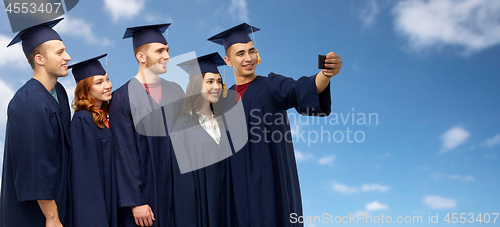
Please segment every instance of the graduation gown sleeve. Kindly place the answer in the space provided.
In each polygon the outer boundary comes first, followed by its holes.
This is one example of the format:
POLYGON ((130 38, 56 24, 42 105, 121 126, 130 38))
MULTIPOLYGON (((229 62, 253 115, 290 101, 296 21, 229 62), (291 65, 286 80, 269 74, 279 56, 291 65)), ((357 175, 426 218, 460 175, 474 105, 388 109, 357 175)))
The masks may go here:
POLYGON ((61 118, 58 113, 49 113, 44 106, 43 94, 36 90, 29 89, 21 92, 12 100, 9 106, 8 114, 9 120, 7 128, 7 136, 10 141, 7 141, 9 148, 12 152, 10 162, 14 176, 14 180, 18 202, 34 200, 55 200, 59 182, 61 174, 61 163, 62 155, 56 152, 56 143, 55 132, 63 133, 61 118))
POLYGON ((315 81, 316 76, 302 77, 296 80, 272 73, 269 73, 267 81, 267 87, 274 103, 280 108, 278 109, 286 110, 290 108, 295 108, 298 113, 306 115, 314 115, 325 116, 330 114, 331 110, 331 106, 330 83, 322 93, 318 94, 315 81))
MULTIPOLYGON (((73 227, 79 227, 96 226, 109 227, 110 220, 108 220, 108 215, 111 211, 107 211, 104 187, 103 183, 111 184, 113 182, 104 182, 102 153, 102 149, 96 149, 102 145, 97 143, 94 133, 96 127, 91 114, 84 110, 81 110, 76 113, 72 120, 70 127, 72 149, 71 168, 71 180, 73 191, 72 197, 73 201, 73 227)), ((109 165, 107 168, 111 168, 109 165)))
MULTIPOLYGON (((143 181, 141 175, 141 168, 139 155, 137 149, 135 134, 135 130, 130 109, 130 104, 127 90, 119 89, 113 92, 113 99, 111 100, 109 112, 110 114, 110 128, 113 134, 116 158, 119 201, 118 202, 120 207, 124 207, 137 206, 147 204, 147 201, 140 189, 143 185, 143 181)), ((123 86, 127 87, 127 84, 123 86)))
POLYGON ((4 157, 2 178, 0 216, 0 227, 7 226, 37 226, 45 222, 45 218, 36 200, 55 200, 57 205, 60 219, 65 226, 71 222, 70 209, 68 198, 69 187, 68 183, 69 163, 69 152, 70 146, 68 132, 70 115, 68 103, 64 88, 58 83, 54 86, 57 91, 60 105, 47 91, 39 81, 31 79, 16 92, 10 103, 7 112, 8 118, 6 127, 4 157))

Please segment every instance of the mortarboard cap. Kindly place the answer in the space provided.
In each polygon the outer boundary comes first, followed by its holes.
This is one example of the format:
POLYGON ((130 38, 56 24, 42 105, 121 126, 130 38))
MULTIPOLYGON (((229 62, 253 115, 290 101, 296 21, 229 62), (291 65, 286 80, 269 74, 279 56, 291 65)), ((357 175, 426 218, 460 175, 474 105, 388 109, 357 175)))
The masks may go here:
POLYGON ((248 34, 253 33, 251 32, 259 31, 260 29, 244 23, 241 24, 226 30, 209 38, 208 40, 218 44, 223 45, 225 50, 226 50, 232 45, 236 43, 247 43, 251 40, 248 34))
POLYGON ((99 56, 68 66, 68 70, 72 68, 72 72, 76 82, 77 83, 82 80, 92 76, 99 75, 105 75, 106 73, 105 69, 102 66, 98 60, 99 59, 104 57, 108 54, 104 54, 99 56))
POLYGON ((127 28, 123 37, 123 39, 132 37, 133 41, 133 46, 134 50, 142 45, 150 43, 156 43, 154 42, 161 43, 167 45, 167 41, 163 35, 163 34, 171 24, 169 22, 164 24, 160 24, 143 26, 133 27, 127 28))
POLYGON ((178 64, 176 65, 180 67, 189 74, 189 79, 199 74, 208 72, 216 74, 220 74, 217 68, 218 66, 222 66, 226 64, 225 63, 221 56, 220 56, 218 52, 214 52, 214 53, 209 54, 193 59, 178 64))
POLYGON ((20 31, 8 45, 8 47, 22 41, 22 45, 25 56, 28 57, 32 50, 36 48, 39 45, 45 42, 52 40, 62 40, 56 31, 53 30, 52 27, 59 23, 63 18, 58 19, 47 22, 30 27, 20 31))

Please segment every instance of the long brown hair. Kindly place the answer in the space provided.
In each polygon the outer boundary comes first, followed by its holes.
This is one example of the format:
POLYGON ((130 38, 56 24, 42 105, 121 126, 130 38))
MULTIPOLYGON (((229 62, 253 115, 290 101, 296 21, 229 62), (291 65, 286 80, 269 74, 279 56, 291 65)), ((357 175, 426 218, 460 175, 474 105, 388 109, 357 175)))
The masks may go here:
POLYGON ((75 89, 75 93, 72 107, 73 107, 75 113, 80 110, 85 110, 89 112, 93 117, 94 123, 100 128, 104 128, 104 120, 107 119, 108 114, 109 102, 105 101, 102 102, 101 111, 95 108, 95 100, 90 93, 89 88, 93 84, 94 80, 94 75, 78 82, 75 89))

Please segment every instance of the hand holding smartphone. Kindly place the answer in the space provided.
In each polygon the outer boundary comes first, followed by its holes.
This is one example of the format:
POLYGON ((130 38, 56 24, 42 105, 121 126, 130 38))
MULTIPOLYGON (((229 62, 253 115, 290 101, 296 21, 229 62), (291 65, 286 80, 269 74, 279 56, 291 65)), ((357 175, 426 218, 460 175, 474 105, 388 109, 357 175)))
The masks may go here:
POLYGON ((325 65, 326 55, 318 55, 318 69, 329 69, 331 68, 327 68, 325 65))

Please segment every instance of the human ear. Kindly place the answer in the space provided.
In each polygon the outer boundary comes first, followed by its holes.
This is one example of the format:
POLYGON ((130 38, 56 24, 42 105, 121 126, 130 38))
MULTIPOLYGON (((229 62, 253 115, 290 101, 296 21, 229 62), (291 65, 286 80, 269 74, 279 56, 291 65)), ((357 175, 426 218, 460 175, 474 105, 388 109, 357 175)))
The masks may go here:
POLYGON ((44 66, 44 57, 40 54, 36 54, 34 57, 34 62, 39 65, 42 66, 44 66))
POLYGON ((226 64, 227 65, 231 67, 232 67, 232 63, 230 62, 229 57, 225 56, 224 59, 224 60, 226 64))
POLYGON ((146 62, 146 58, 144 54, 143 53, 139 51, 138 53, 137 51, 136 58, 139 62, 144 63, 146 62))

